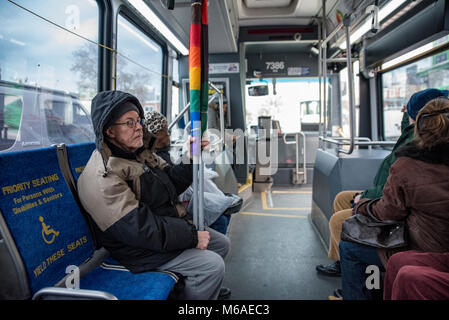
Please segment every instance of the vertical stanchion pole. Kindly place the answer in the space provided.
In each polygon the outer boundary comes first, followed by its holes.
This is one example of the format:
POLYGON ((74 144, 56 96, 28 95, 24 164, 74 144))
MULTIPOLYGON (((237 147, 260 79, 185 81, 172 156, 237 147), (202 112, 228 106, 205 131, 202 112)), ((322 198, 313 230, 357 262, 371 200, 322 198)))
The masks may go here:
MULTIPOLYGON (((327 42, 326 45, 322 48, 323 50, 322 55, 322 59, 323 85, 323 103, 324 101, 323 108, 323 137, 327 137, 327 80, 327 42)), ((326 18, 326 0, 323 0, 322 3, 323 16, 322 25, 322 39, 326 39, 327 37, 326 18)), ((323 143, 323 148, 325 148, 327 144, 323 143)))
POLYGON ((199 220, 198 229, 201 230, 205 230, 204 221, 204 163, 202 157, 202 153, 200 149, 199 162, 199 177, 198 181, 199 187, 199 220))
POLYGON ((355 117, 354 90, 353 72, 352 65, 352 56, 350 38, 350 27, 351 19, 350 21, 351 16, 349 15, 344 17, 344 22, 346 39, 347 61, 348 83, 349 103, 349 107, 350 115, 349 113, 350 123, 350 146, 348 151, 348 155, 352 153, 354 149, 355 125, 354 121, 355 117))
POLYGON ((192 179, 193 193, 193 221, 198 230, 199 226, 198 205, 198 167, 199 162, 198 155, 200 151, 198 147, 200 143, 201 129, 201 90, 202 85, 201 80, 202 73, 201 66, 202 68, 201 60, 202 56, 201 47, 201 10, 202 0, 192 0, 191 5, 191 20, 189 40, 189 70, 190 104, 191 135, 194 139, 194 141, 191 145, 191 155, 193 159, 193 175, 192 179))
POLYGON ((322 70, 322 38, 321 25, 321 21, 319 24, 318 22, 318 29, 319 47, 318 64, 319 84, 319 133, 320 137, 322 134, 321 129, 322 131, 322 101, 323 103, 322 96, 322 75, 323 77, 322 70))
POLYGON ((198 230, 204 231, 204 199, 203 195, 204 187, 204 167, 202 159, 201 144, 202 135, 207 128, 208 88, 208 15, 207 0, 191 0, 191 20, 189 46, 189 69, 190 91, 190 98, 191 132, 195 142, 192 144, 193 168, 193 198, 194 222, 198 230))
POLYGON ((193 177, 192 181, 193 191, 193 220, 194 224, 197 228, 198 230, 199 226, 198 203, 198 165, 196 164, 197 160, 196 161, 196 156, 193 156, 193 177))

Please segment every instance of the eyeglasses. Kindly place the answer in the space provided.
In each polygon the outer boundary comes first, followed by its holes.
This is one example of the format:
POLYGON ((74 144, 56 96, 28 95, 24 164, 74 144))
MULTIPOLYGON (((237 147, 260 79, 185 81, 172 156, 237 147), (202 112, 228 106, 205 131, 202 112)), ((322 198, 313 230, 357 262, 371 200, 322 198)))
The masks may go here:
POLYGON ((125 122, 119 123, 115 123, 112 125, 126 125, 128 128, 133 129, 135 128, 137 123, 139 123, 143 128, 144 122, 144 120, 143 119, 133 120, 130 119, 125 122))

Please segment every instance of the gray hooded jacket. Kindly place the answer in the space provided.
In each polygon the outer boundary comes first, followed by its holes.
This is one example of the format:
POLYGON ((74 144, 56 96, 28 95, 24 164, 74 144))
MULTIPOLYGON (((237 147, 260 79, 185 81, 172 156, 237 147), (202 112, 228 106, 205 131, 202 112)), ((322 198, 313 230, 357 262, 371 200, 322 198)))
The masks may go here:
POLYGON ((133 153, 127 152, 106 141, 103 135, 104 127, 115 110, 124 102, 130 101, 138 107, 141 119, 144 115, 143 109, 138 100, 130 94, 118 91, 106 91, 98 94, 92 101, 92 119, 96 136, 96 149, 92 154, 82 174, 78 180, 78 190, 81 202, 100 230, 97 236, 100 242, 111 254, 118 261, 133 272, 141 272, 153 270, 177 256, 185 249, 196 247, 198 241, 196 227, 186 218, 186 211, 176 198, 192 183, 192 166, 188 164, 171 166, 151 151, 154 136, 144 129, 144 147, 133 153))

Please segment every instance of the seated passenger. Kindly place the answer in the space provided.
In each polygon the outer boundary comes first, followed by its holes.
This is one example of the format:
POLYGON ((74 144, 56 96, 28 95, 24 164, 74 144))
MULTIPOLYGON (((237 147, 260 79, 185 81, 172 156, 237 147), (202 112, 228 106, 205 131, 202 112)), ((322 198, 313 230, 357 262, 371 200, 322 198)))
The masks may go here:
MULTIPOLYGON (((365 286, 366 276, 365 272, 368 265, 386 266, 390 256, 398 251, 415 250, 426 252, 447 252, 449 239, 449 98, 439 97, 427 103, 423 109, 418 113, 415 128, 415 139, 399 150, 395 155, 399 158, 392 166, 380 200, 371 205, 371 214, 380 220, 405 221, 408 243, 406 247, 387 250, 362 245, 352 242, 340 241, 340 253, 342 277, 342 291, 343 299, 371 299, 371 292, 365 286)), ((362 214, 367 214, 367 204, 371 199, 361 199, 353 211, 362 214)))
MULTIPOLYGON (((176 198, 192 183, 192 164, 184 164, 169 166, 151 151, 155 138, 143 126, 144 111, 137 98, 130 94, 119 91, 105 91, 97 94, 92 102, 91 114, 96 137, 96 147, 78 181, 78 187, 80 200, 99 228, 99 240, 112 256, 133 273, 160 270, 168 270, 184 276, 185 286, 181 298, 190 299, 217 299, 225 272, 224 258, 229 250, 229 238, 209 228, 201 232, 186 218, 186 211, 176 198)), ((208 143, 200 142, 204 146, 208 143)))
MULTIPOLYGON (((380 166, 374 179, 373 186, 365 191, 343 191, 338 194, 334 200, 333 207, 333 214, 329 221, 330 236, 328 257, 336 262, 328 265, 317 265, 316 270, 321 274, 332 276, 341 276, 339 251, 338 251, 343 221, 352 215, 352 205, 357 204, 360 199, 369 198, 380 198, 389 174, 389 170, 391 166, 396 160, 395 152, 414 138, 414 125, 417 114, 426 103, 435 98, 448 95, 448 91, 442 91, 435 89, 427 89, 413 94, 406 106, 407 111, 404 115, 401 125, 401 134, 392 151, 383 161, 380 166)), ((406 111, 404 106, 403 111, 406 111)))
MULTIPOLYGON (((220 99, 216 98, 208 104, 208 128, 214 128, 212 129, 220 130, 220 119, 219 104, 219 100, 220 99)), ((227 100, 226 96, 223 96, 223 107, 224 125, 225 129, 228 128, 227 117, 227 100)))
MULTIPOLYGON (((224 194, 215 184, 212 180, 217 174, 211 169, 205 168, 205 179, 204 184, 205 188, 204 195, 204 212, 205 224, 215 230, 225 234, 231 217, 230 215, 239 211, 242 205, 242 200, 239 196, 230 194, 224 194)), ((173 166, 169 151, 170 149, 170 134, 168 130, 168 125, 167 120, 164 115, 156 111, 152 111, 146 114, 145 119, 146 126, 149 131, 156 136, 155 149, 157 155, 173 166)), ((179 200, 188 202, 187 209, 190 215, 193 215, 193 201, 191 201, 193 190, 191 185, 184 193, 179 196, 179 200)))
POLYGON ((384 300, 449 300, 449 252, 439 253, 411 251, 407 251, 394 254, 388 261, 387 270, 384 285, 384 300))

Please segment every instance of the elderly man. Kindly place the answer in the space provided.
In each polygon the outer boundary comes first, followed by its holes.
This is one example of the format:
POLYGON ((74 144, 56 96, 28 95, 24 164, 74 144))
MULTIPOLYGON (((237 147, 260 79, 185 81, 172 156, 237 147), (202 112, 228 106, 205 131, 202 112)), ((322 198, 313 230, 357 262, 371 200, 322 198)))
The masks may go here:
POLYGON ((132 272, 136 273, 154 270, 168 270, 184 275, 185 286, 181 299, 215 299, 219 296, 225 270, 224 259, 229 250, 229 238, 209 228, 201 232, 186 218, 186 211, 177 198, 192 182, 192 164, 183 164, 171 166, 153 153, 151 149, 155 139, 147 130, 143 130, 144 111, 137 98, 130 94, 118 91, 106 91, 98 94, 92 101, 92 119, 96 136, 96 148, 78 181, 78 190, 82 204, 100 229, 99 236, 101 244, 109 251, 112 256, 132 272))

